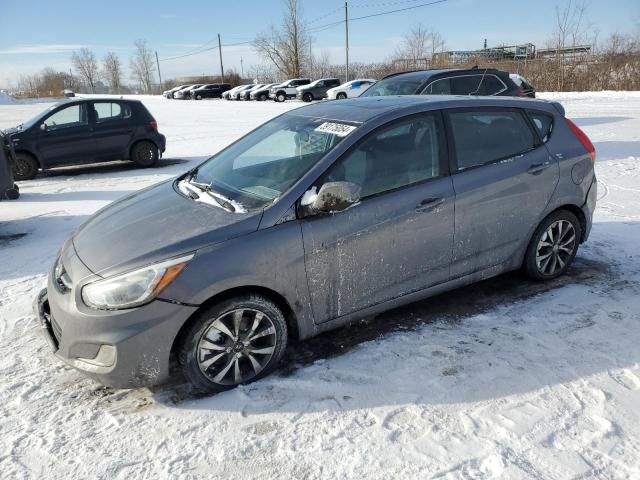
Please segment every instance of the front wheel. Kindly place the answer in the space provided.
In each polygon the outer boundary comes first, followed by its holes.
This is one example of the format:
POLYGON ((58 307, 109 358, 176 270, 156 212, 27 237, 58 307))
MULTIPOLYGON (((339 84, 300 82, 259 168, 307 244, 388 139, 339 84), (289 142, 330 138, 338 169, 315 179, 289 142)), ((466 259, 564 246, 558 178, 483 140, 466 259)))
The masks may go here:
POLYGON ((283 93, 281 92, 276 95, 275 100, 280 103, 284 102, 286 99, 286 95, 283 93))
POLYGON ((14 179, 19 181, 33 179, 37 174, 39 166, 37 160, 31 155, 24 153, 17 153, 15 159, 13 166, 13 175, 14 179))
POLYGON ((266 94, 260 94, 258 97, 258 101, 266 101, 267 99, 268 98, 266 94))
POLYGON ((202 98, 202 96, 200 95, 196 95, 195 98, 197 100, 201 100, 202 98))
POLYGON ((524 269, 527 275, 534 280, 550 280, 566 272, 576 256, 582 233, 582 226, 574 214, 566 210, 560 210, 550 215, 544 219, 535 231, 525 254, 524 269))
POLYGON ((341 92, 337 94, 336 98, 339 99, 346 99, 347 97, 346 93, 341 92))
POLYGON ((274 369, 284 353, 287 341, 287 325, 283 314, 279 308, 267 298, 257 295, 248 295, 230 299, 215 305, 201 312, 182 337, 178 352, 178 360, 185 376, 197 390, 219 392, 233 388, 238 385, 254 381, 268 374, 274 369))
POLYGON ((153 143, 149 141, 143 141, 136 143, 132 150, 131 159, 138 165, 142 167, 151 167, 155 165, 159 158, 159 154, 157 146, 153 143))
POLYGON ((303 101, 307 102, 311 102, 313 99, 313 95, 310 93, 305 93, 303 96, 303 101))

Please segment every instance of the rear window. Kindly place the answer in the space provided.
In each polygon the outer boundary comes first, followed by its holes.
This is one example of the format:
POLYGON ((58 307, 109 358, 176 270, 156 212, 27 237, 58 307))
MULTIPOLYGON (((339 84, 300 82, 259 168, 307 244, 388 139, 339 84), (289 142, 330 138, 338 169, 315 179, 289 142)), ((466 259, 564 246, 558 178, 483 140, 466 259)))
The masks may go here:
POLYGON ((503 82, 494 75, 486 75, 484 79, 481 91, 481 95, 494 95, 504 90, 505 86, 503 82))
POLYGON ((543 143, 549 140, 549 138, 553 129, 553 117, 550 115, 538 112, 528 111, 528 113, 543 143))
POLYGON ((482 80, 482 75, 466 75, 464 76, 454 77, 450 77, 451 89, 452 94, 457 95, 464 95, 479 94, 480 87, 482 80))
POLYGON ((488 110, 460 111, 451 111, 447 113, 451 126, 456 154, 458 169, 463 170, 468 168, 490 163, 518 155, 534 148, 535 142, 534 135, 521 112, 513 110, 488 110))

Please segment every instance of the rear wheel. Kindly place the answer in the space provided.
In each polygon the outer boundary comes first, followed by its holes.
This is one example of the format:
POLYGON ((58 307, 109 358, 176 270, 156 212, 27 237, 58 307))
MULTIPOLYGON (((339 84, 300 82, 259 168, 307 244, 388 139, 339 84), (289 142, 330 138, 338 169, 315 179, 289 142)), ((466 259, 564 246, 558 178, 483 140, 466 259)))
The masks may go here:
POLYGON ((158 148, 155 144, 149 141, 141 141, 134 145, 131 156, 131 160, 141 167, 152 167, 157 163, 159 156, 158 148))
POLYGON ((524 268, 527 275, 536 280, 547 280, 555 278, 566 272, 576 256, 582 232, 581 224, 574 214, 566 210, 560 210, 550 215, 542 221, 536 230, 528 247, 525 257, 524 268))
POLYGON ((338 99, 346 99, 347 97, 346 93, 341 92, 336 95, 337 100, 338 99))
POLYGON ((195 96, 196 101, 197 100, 201 100, 202 98, 203 97, 199 94, 195 96))
POLYGON ((37 160, 32 156, 26 153, 16 153, 15 161, 13 167, 13 173, 14 179, 19 181, 33 179, 37 174, 39 166, 37 160))
POLYGON ((307 102, 311 102, 313 99, 313 95, 310 93, 305 93, 303 96, 303 101, 307 102))
POLYGON ((248 295, 224 301, 201 312, 182 337, 179 345, 178 360, 185 376, 197 390, 219 392, 233 388, 237 385, 254 381, 268 374, 273 370, 284 353, 287 341, 287 328, 285 319, 280 309, 268 299, 258 295, 248 295))
POLYGON ((268 98, 266 94, 260 94, 258 97, 258 101, 266 101, 267 99, 268 98))

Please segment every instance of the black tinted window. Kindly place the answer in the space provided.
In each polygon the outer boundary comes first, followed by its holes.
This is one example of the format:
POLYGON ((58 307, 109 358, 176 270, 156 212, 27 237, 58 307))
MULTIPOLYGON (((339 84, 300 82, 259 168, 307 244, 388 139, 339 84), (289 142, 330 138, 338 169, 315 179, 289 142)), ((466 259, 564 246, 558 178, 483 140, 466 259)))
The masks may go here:
POLYGON ((425 115, 398 122, 381 129, 370 135, 353 150, 331 167, 321 183, 328 181, 347 181, 360 185, 362 189, 361 196, 366 197, 439 176, 439 143, 438 139, 441 134, 441 128, 437 117, 433 115, 425 115))
POLYGON ((450 78, 451 88, 451 93, 455 95, 462 95, 479 94, 479 89, 482 78, 482 75, 465 75, 467 76, 452 77, 450 78))
POLYGON ((374 96, 401 95, 414 95, 422 83, 422 80, 403 80, 400 78, 393 77, 388 79, 380 81, 365 91, 361 96, 365 97, 374 96))
POLYGON ((534 147, 534 136, 525 119, 521 113, 516 111, 485 111, 448 112, 451 125, 458 168, 463 169, 488 163, 513 156, 528 151, 534 147))
POLYGON ((505 89, 504 85, 496 76, 492 75, 486 75, 484 79, 481 91, 482 95, 494 95, 500 92, 505 89))
POLYGON ((445 78, 443 79, 436 80, 427 86, 425 90, 423 90, 422 94, 445 95, 449 95, 452 93, 451 90, 450 79, 445 78))
POLYGON ((529 114, 535 127, 539 134, 543 142, 547 141, 550 135, 553 128, 553 120, 552 116, 546 114, 535 112, 529 111, 529 114))

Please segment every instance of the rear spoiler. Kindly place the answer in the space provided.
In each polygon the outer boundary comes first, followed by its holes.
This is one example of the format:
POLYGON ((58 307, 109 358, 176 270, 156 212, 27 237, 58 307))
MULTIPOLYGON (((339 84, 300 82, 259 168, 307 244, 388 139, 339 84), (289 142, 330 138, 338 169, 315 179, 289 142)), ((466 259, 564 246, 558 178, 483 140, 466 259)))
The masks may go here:
POLYGON ((555 109, 564 117, 565 115, 565 109, 559 102, 553 101, 551 102, 550 102, 555 109))

